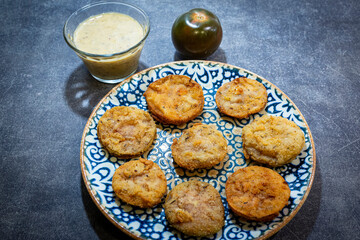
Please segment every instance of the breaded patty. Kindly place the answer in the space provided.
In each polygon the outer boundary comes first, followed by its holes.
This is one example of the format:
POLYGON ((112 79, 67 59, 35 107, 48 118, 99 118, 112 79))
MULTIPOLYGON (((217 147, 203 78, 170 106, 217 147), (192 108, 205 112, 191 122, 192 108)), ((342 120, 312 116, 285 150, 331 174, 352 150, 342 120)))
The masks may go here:
POLYGON ((99 121, 97 128, 98 137, 102 145, 113 155, 122 158, 130 158, 141 155, 143 153, 151 146, 156 136, 156 125, 149 113, 135 107, 117 106, 106 111, 99 121))
POLYGON ((276 217, 279 213, 288 203, 290 195, 290 190, 286 181, 278 173, 271 169, 258 166, 250 166, 238 170, 231 175, 227 180, 225 188, 227 201, 230 208, 234 213, 246 219, 258 221, 269 221, 276 217))
POLYGON ((182 135, 179 139, 174 139, 171 149, 174 160, 178 165, 184 168, 191 170, 201 168, 209 168, 217 164, 225 158, 227 153, 227 142, 223 135, 218 131, 214 125, 209 125, 197 123, 190 128, 184 131, 182 135))
POLYGON ((187 122, 197 117, 202 112, 204 104, 204 98, 203 91, 200 85, 189 77, 181 75, 169 75, 150 84, 144 94, 148 105, 148 108, 154 118, 160 122, 166 124, 170 124, 179 125, 187 122))
POLYGON ((152 161, 141 158, 138 160, 134 160, 127 162, 119 167, 115 172, 112 181, 112 187, 117 197, 129 204, 143 208, 150 208, 160 203, 167 190, 167 182, 164 173, 158 165, 152 161))
POLYGON ((302 150, 305 144, 304 132, 293 122, 283 117, 265 115, 256 119, 251 123, 245 126, 242 131, 243 149, 245 158, 249 159, 274 167, 283 165, 292 161, 302 150))
POLYGON ((177 185, 171 190, 166 198, 164 206, 165 210, 165 215, 170 225, 189 236, 196 236, 200 237, 212 235, 218 232, 224 225, 224 209, 219 192, 211 185, 207 183, 199 181, 188 181, 177 185))
POLYGON ((267 102, 267 94, 266 89, 263 84, 255 80, 250 79, 242 77, 233 80, 233 81, 223 84, 218 90, 215 98, 217 106, 220 112, 221 112, 232 117, 238 118, 240 119, 245 118, 252 114, 256 113, 262 110, 265 106, 267 102))

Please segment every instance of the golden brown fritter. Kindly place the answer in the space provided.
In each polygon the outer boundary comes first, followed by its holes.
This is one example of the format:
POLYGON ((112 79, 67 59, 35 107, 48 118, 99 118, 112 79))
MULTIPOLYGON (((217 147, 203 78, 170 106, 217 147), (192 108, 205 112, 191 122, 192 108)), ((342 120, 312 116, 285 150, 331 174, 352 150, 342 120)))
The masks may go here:
POLYGON ((164 207, 165 209, 165 215, 170 225, 189 236, 195 236, 202 237, 212 235, 218 232, 224 225, 224 209, 219 192, 214 187, 208 183, 191 180, 193 181, 184 182, 175 186, 169 193, 165 201, 164 207))
POLYGON ((149 113, 134 107, 118 106, 106 111, 99 121, 97 128, 98 137, 102 145, 113 155, 122 158, 131 158, 140 155, 150 148, 156 136, 156 125, 149 113))
POLYGON ((174 160, 178 165, 184 168, 191 170, 201 168, 209 168, 216 165, 220 162, 226 157, 227 151, 227 142, 221 132, 216 129, 215 125, 209 125, 197 123, 190 128, 184 131, 182 135, 179 139, 174 139, 171 149, 174 160))
POLYGON ((197 117, 202 112, 204 104, 204 98, 203 91, 200 85, 189 77, 181 75, 169 75, 150 84, 144 94, 148 105, 148 108, 153 117, 161 123, 179 125, 187 122, 197 117))
POLYGON ((242 131, 243 151, 246 158, 274 167, 286 164, 292 161, 302 150, 305 144, 305 139, 302 131, 294 122, 282 117, 265 115, 256 119, 251 123, 244 127, 242 131))
POLYGON ((134 160, 127 162, 119 167, 115 172, 112 181, 112 187, 117 197, 129 204, 143 208, 150 208, 160 203, 167 190, 167 182, 164 173, 158 165, 152 161, 141 158, 138 160, 134 160))
POLYGON ((242 77, 233 80, 233 81, 223 84, 218 90, 215 98, 217 106, 220 112, 221 112, 232 117, 238 118, 240 119, 245 118, 252 114, 256 113, 262 110, 265 106, 267 102, 267 95, 266 88, 259 82, 255 80, 250 79, 242 77))
POLYGON ((225 188, 227 201, 230 208, 237 215, 246 219, 258 221, 269 221, 276 217, 279 213, 288 203, 290 195, 290 190, 286 181, 278 173, 271 169, 258 166, 250 166, 238 170, 231 175, 227 180, 225 188))

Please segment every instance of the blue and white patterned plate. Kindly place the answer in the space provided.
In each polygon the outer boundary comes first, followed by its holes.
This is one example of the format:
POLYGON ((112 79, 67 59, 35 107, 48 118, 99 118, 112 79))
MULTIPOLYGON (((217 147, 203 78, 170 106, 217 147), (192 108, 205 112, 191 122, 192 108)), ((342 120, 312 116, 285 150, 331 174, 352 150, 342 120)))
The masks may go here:
POLYGON ((255 74, 241 68, 222 63, 205 61, 180 61, 161 65, 144 70, 132 76, 115 87, 97 105, 89 118, 84 130, 81 145, 81 154, 80 158, 82 174, 86 186, 94 202, 106 217, 119 228, 136 239, 195 239, 184 235, 173 229, 168 224, 161 204, 151 209, 142 209, 125 204, 115 197, 111 184, 112 177, 117 167, 129 160, 119 159, 110 155, 100 144, 97 135, 97 123, 106 110, 118 105, 134 106, 147 111, 147 105, 143 94, 149 84, 160 78, 171 74, 186 75, 198 82, 203 88, 205 99, 205 105, 202 114, 192 121, 180 126, 157 124, 157 137, 152 146, 142 157, 156 162, 162 169, 167 177, 168 192, 177 184, 194 178, 211 184, 220 192, 225 209, 225 226, 215 235, 209 239, 264 239, 274 234, 289 222, 299 210, 307 197, 313 181, 315 172, 315 149, 310 130, 303 116, 293 102, 280 90, 270 82, 255 74), (306 145, 299 156, 289 164, 274 169, 283 176, 288 183, 291 190, 291 196, 288 204, 273 221, 264 223, 242 220, 238 219, 228 207, 225 194, 225 183, 228 176, 238 169, 251 165, 255 165, 255 163, 244 158, 241 139, 242 127, 263 114, 281 116, 293 121, 304 131, 306 145), (229 145, 227 159, 210 169, 189 171, 181 168, 173 162, 172 155, 170 147, 174 138, 180 137, 183 130, 198 122, 216 125, 227 140, 229 145), (215 93, 221 85, 243 75, 244 76, 259 81, 267 88, 268 102, 264 110, 245 119, 238 120, 218 113, 215 101, 215 93))

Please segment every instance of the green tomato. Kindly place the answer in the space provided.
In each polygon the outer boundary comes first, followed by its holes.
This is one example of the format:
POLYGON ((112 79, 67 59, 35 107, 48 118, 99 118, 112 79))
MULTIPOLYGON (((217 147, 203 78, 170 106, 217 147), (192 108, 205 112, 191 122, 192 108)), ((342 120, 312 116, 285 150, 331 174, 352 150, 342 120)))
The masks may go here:
POLYGON ((222 40, 222 28, 219 20, 217 16, 211 12, 205 9, 199 8, 195 8, 179 16, 175 21, 172 27, 172 41, 177 51, 181 54, 186 57, 203 59, 209 56, 215 52, 219 46, 222 40))

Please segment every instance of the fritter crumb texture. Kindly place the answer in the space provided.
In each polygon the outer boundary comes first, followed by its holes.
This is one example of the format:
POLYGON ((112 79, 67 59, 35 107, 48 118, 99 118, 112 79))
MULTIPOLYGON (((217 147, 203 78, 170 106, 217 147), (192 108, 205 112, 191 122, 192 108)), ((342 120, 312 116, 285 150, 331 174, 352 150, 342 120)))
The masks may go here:
POLYGON ((175 186, 169 193, 165 201, 164 205, 166 218, 173 227, 189 236, 195 236, 202 237, 212 235, 219 231, 224 225, 224 209, 219 192, 214 187, 208 183, 192 180, 193 181, 184 182, 175 186))
POLYGON ((143 110, 133 107, 121 106, 117 106, 106 111, 99 121, 97 129, 98 137, 101 143, 112 155, 123 158, 130 158, 141 155, 143 153, 151 146, 156 135, 156 125, 149 113, 143 110))
POLYGON ((292 161, 302 150, 305 144, 305 138, 302 131, 294 122, 282 117, 265 115, 263 117, 257 118, 251 123, 245 126, 242 133, 243 147, 244 154, 246 158, 274 167, 286 164, 292 161))
POLYGON ((227 153, 227 142, 226 140, 220 131, 218 131, 214 125, 209 125, 197 123, 190 128, 184 131, 182 135, 179 139, 174 139, 172 146, 172 154, 175 162, 180 166, 187 169, 191 170, 201 168, 209 168, 217 164, 222 161, 226 157, 227 153))
POLYGON ((144 94, 148 105, 148 108, 154 118, 160 122, 166 124, 170 124, 179 125, 187 122, 197 117, 202 112, 204 104, 204 97, 202 88, 197 82, 186 76, 180 75, 169 75, 150 84, 144 94))
POLYGON ((269 221, 276 217, 283 208, 287 205, 290 194, 290 190, 288 184, 278 173, 271 169, 258 166, 250 166, 238 170, 229 177, 225 186, 227 202, 228 202, 229 206, 234 213, 246 219, 258 221, 269 221))
POLYGON ((150 208, 160 203, 167 191, 167 183, 165 175, 159 166, 152 161, 141 158, 138 160, 134 160, 127 162, 119 167, 115 172, 112 182, 112 186, 116 196, 126 203, 143 208, 150 208))
POLYGON ((240 119, 245 118, 252 114, 256 113, 262 110, 265 106, 267 102, 267 94, 266 89, 263 84, 255 80, 250 79, 243 77, 237 78, 230 82, 223 84, 218 90, 215 98, 217 106, 220 112, 221 112, 232 117, 238 118, 240 119))

